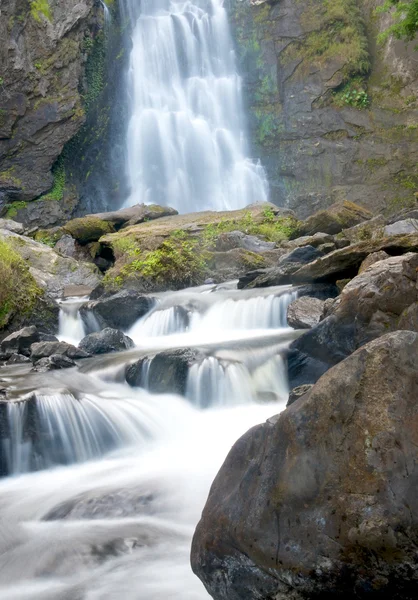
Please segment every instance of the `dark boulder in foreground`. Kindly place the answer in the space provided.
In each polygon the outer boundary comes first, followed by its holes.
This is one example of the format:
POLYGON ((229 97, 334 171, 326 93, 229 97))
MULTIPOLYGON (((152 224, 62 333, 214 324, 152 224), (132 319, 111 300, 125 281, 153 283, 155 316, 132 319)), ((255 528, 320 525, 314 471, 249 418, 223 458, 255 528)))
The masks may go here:
POLYGON ((324 311, 324 301, 319 299, 306 296, 304 296, 297 299, 290 304, 287 310, 287 319, 289 326, 290 326, 296 329, 310 329, 319 323, 324 311))
POLYGON ((333 599, 411 600, 417 597, 418 581, 417 557, 418 533, 418 333, 397 330, 366 345, 324 375, 312 389, 279 416, 251 429, 233 447, 213 484, 193 541, 191 558, 193 570, 201 579, 214 600, 329 600, 333 599))
POLYGON ((133 340, 120 331, 112 328, 106 328, 99 332, 89 334, 80 341, 79 348, 91 355, 98 354, 104 354, 128 350, 135 346, 133 340))
POLYGON ((78 348, 73 345, 66 342, 61 342, 57 341, 53 342, 46 341, 33 344, 31 347, 31 352, 30 356, 32 361, 36 362, 42 359, 58 355, 64 356, 72 360, 86 358, 90 355, 83 350, 78 348))
POLYGON ((44 342, 58 342, 57 338, 50 334, 39 331, 36 326, 32 325, 23 328, 15 332, 4 338, 0 345, 0 359, 10 359, 14 354, 29 357, 31 353, 31 348, 34 343, 44 342))

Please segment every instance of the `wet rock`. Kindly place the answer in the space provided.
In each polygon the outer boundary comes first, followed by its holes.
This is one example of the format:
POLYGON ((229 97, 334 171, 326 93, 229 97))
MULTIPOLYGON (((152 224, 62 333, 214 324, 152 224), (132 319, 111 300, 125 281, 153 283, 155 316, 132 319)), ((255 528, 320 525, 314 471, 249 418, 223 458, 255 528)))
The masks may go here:
POLYGON ((91 355, 98 354, 103 354, 117 352, 133 348, 135 345, 132 339, 125 335, 122 331, 110 328, 106 328, 99 332, 91 333, 82 339, 79 345, 80 349, 91 355))
POLYGON ((59 355, 64 356, 70 359, 78 359, 87 358, 90 354, 82 349, 78 348, 71 344, 64 342, 40 342, 32 344, 30 351, 30 357, 33 362, 37 362, 41 359, 49 357, 53 355, 59 355))
POLYGON ((370 254, 383 250, 392 255, 405 252, 418 250, 418 232, 415 234, 407 234, 403 236, 394 236, 377 240, 372 240, 351 245, 348 247, 335 251, 316 260, 304 266, 292 275, 292 282, 324 281, 334 281, 356 275, 361 264, 366 257, 370 254))
POLYGON ((309 217, 298 226, 298 235, 312 235, 318 232, 322 232, 330 234, 337 234, 344 229, 349 228, 360 223, 372 218, 373 214, 369 211, 352 202, 344 201, 345 202, 335 204, 324 210, 318 212, 309 217))
POLYGON ((335 284, 325 284, 321 283, 317 284, 309 284, 297 286, 298 299, 304 296, 308 296, 314 298, 325 301, 329 299, 332 301, 339 293, 338 289, 335 284))
POLYGON ((381 250, 382 251, 375 252, 368 255, 361 264, 359 270, 359 275, 363 272, 370 266, 376 262, 377 262, 381 260, 385 260, 390 257, 389 256, 385 251, 381 250))
POLYGON ((30 358, 22 354, 18 354, 16 353, 11 355, 7 362, 8 365, 19 364, 29 363, 31 362, 30 358))
POLYGON ((155 301, 152 297, 143 295, 142 293, 131 290, 124 290, 115 294, 92 301, 81 307, 80 314, 89 332, 102 328, 109 327, 114 329, 127 330, 139 319, 149 312, 155 301))
POLYGON ((29 326, 19 330, 6 337, 0 344, 0 353, 3 359, 9 359, 14 354, 21 354, 25 356, 30 356, 31 350, 31 346, 35 343, 40 341, 40 337, 38 329, 34 326, 29 326))
POLYGON ((104 235, 116 231, 110 222, 102 220, 96 215, 88 216, 74 219, 68 222, 64 225, 63 230, 82 245, 85 245, 92 242, 96 242, 104 235))
MULTIPOLYGON (((333 304, 329 315, 315 327, 292 343, 288 359, 290 384, 294 386, 306 383, 314 383, 322 373, 345 358, 366 343, 388 332, 398 330, 401 317, 409 307, 418 301, 417 273, 418 263, 418 253, 408 253, 374 263, 365 271, 353 279, 346 285, 337 301, 333 304)), ((413 325, 413 320, 408 322, 413 325)))
POLYGON ((313 385, 314 384, 305 384, 307 385, 302 385, 294 388, 291 390, 287 404, 287 407, 292 405, 297 400, 306 394, 312 389, 313 385))
POLYGON ((127 367, 126 372, 126 381, 133 387, 144 385, 143 369, 146 364, 147 370, 147 389, 153 393, 176 393, 184 396, 186 392, 187 379, 190 367, 202 360, 203 356, 200 350, 196 349, 180 349, 172 351, 162 352, 152 357, 147 357, 127 367))
POLYGON ((305 296, 297 299, 289 305, 287 312, 287 319, 289 326, 290 326, 296 329, 310 329, 319 323, 324 309, 324 301, 314 298, 305 296))
POLYGON ((57 242, 54 247, 54 251, 58 252, 60 255, 78 260, 89 262, 92 262, 92 258, 90 254, 86 248, 79 245, 75 239, 69 234, 65 234, 57 242))
POLYGON ((47 372, 49 371, 76 367, 76 363, 72 359, 67 356, 63 354, 53 354, 50 356, 42 358, 34 363, 33 371, 42 372, 47 372))
POLYGON ((414 568, 418 538, 418 500, 415 490, 418 484, 417 404, 418 386, 418 334, 411 332, 394 332, 368 344, 324 375, 311 391, 276 418, 250 429, 232 448, 213 484, 192 544, 191 560, 193 568, 214 600, 231 600, 331 598, 339 596, 348 600, 360 597, 412 600, 418 585, 418 573, 414 568))

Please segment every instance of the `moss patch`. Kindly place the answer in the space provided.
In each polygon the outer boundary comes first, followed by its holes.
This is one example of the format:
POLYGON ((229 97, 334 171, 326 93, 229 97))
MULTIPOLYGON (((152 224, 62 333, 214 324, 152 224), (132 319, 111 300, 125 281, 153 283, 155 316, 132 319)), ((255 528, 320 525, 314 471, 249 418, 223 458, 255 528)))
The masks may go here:
POLYGON ((29 313, 33 308, 37 299, 43 295, 43 291, 39 287, 30 273, 28 266, 22 257, 14 250, 13 245, 4 239, 0 239, 0 281, 2 282, 0 288, 0 328, 5 327, 15 315, 29 313))
POLYGON ((70 235, 82 245, 98 241, 103 235, 114 232, 114 228, 112 224, 95 217, 82 217, 70 221, 63 227, 63 231, 70 235))

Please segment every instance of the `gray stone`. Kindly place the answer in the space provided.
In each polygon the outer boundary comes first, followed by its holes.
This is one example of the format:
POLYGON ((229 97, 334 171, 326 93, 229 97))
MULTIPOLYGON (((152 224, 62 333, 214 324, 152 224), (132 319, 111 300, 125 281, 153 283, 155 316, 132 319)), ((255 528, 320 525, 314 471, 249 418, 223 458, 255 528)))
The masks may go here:
POLYGON ((135 346, 133 340, 120 331, 112 328, 106 328, 101 331, 89 334, 80 341, 79 348, 82 350, 91 355, 98 354, 103 354, 117 352, 130 349, 135 346))
POLYGON ((14 354, 21 354, 25 356, 29 356, 31 351, 31 347, 35 342, 39 342, 40 338, 38 329, 34 326, 28 326, 7 336, 0 344, 0 351, 1 355, 4 359, 8 359, 14 354))
POLYGON ((273 242, 267 242, 262 240, 255 236, 248 235, 240 231, 224 232, 220 234, 216 242, 216 250, 221 251, 227 251, 236 248, 242 248, 251 252, 260 253, 274 249, 277 245, 273 242))
POLYGON ((152 307, 155 301, 152 297, 144 295, 143 293, 132 290, 125 290, 109 296, 104 296, 89 302, 80 309, 80 314, 89 332, 108 327, 125 331, 131 327, 135 322, 146 314, 152 307))
POLYGON ((22 354, 12 354, 8 360, 7 363, 8 365, 19 364, 29 363, 31 362, 30 358, 22 354))
POLYGON ((53 355, 59 355, 64 356, 70 359, 78 359, 87 358, 90 354, 82 349, 78 348, 71 344, 64 342, 40 342, 32 344, 30 356, 32 361, 36 362, 41 359, 49 357, 53 355))
POLYGON ((385 251, 381 250, 382 251, 375 252, 368 255, 363 261, 360 266, 359 270, 359 274, 365 271, 368 267, 377 262, 381 260, 385 260, 390 257, 389 256, 385 251))
POLYGON ((319 323, 324 309, 324 301, 314 298, 305 296, 297 299, 288 306, 287 313, 287 319, 289 326, 290 326, 296 329, 310 329, 319 323))
POLYGON ((388 236, 395 235, 399 235, 411 233, 418 233, 418 219, 405 219, 386 226, 384 229, 384 234, 388 236))
POLYGON ((76 363, 70 358, 62 354, 55 354, 43 358, 35 362, 33 369, 38 372, 45 372, 49 371, 69 368, 76 367, 76 363))

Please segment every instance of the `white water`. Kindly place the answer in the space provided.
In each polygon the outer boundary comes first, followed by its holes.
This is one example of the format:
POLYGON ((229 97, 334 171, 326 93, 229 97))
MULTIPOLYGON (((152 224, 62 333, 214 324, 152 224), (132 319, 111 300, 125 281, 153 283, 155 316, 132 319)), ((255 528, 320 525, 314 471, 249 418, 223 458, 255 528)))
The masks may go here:
POLYGON ((0 480, 0 599, 10 600, 208 600, 208 595, 189 567, 190 542, 211 483, 233 442, 248 429, 283 409, 287 398, 286 373, 280 351, 290 342, 292 331, 286 327, 285 311, 295 292, 286 288, 238 292, 231 283, 160 295, 158 306, 131 329, 137 330, 138 348, 127 353, 98 358, 81 370, 72 369, 46 374, 27 375, 26 367, 10 367, 0 373, 4 382, 12 381, 14 395, 36 388, 36 395, 30 402, 9 405, 7 421, 8 436, 3 433, 3 457, 14 474, 36 469, 45 470, 0 480), (119 382, 123 365, 150 350, 195 346, 204 347, 207 357, 190 369, 186 397, 153 395, 119 382), (183 320, 172 309, 180 306, 183 320))
POLYGON ((255 202, 262 202, 268 200, 268 186, 263 168, 248 157, 241 92, 241 80, 237 73, 233 46, 223 0, 142 0, 139 13, 138 0, 124 0, 123 5, 127 15, 136 25, 133 32, 129 75, 131 116, 127 136, 127 176, 131 191, 127 206, 143 202, 171 206, 184 213, 200 210, 229 210, 241 208, 255 202))

